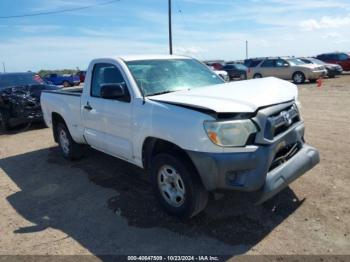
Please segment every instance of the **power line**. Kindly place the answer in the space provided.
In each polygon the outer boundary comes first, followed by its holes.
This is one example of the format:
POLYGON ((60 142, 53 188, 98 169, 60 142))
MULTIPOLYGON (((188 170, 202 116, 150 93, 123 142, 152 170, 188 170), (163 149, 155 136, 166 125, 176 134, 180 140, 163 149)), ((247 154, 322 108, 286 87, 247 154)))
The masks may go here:
POLYGON ((61 13, 77 11, 95 7, 97 6, 101 6, 110 4, 121 1, 119 0, 112 0, 110 1, 104 2, 96 4, 79 7, 68 9, 67 9, 52 11, 41 12, 28 14, 17 15, 5 16, 0 16, 0 19, 11 19, 16 18, 29 17, 46 15, 57 14, 61 13))

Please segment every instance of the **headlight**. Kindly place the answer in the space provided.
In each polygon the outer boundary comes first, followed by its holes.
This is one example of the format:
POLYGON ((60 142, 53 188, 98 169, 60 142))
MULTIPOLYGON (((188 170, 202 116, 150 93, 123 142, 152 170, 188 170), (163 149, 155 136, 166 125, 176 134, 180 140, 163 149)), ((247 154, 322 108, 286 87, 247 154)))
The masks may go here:
POLYGON ((254 123, 250 120, 246 119, 246 120, 222 121, 204 121, 204 127, 208 136, 213 143, 220 146, 230 147, 231 146, 245 146, 250 135, 256 133, 257 129, 254 123))

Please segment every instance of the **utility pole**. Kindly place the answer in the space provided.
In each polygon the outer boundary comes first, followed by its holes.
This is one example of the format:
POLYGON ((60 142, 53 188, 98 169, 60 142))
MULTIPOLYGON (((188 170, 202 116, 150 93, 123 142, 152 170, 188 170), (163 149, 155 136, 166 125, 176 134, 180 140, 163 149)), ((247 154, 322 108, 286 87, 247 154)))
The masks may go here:
POLYGON ((6 71, 5 64, 6 63, 2 62, 3 67, 3 71, 5 74, 6 71))
POLYGON ((172 14, 171 7, 171 0, 168 0, 168 14, 169 22, 168 20, 169 26, 169 52, 171 56, 173 54, 172 41, 172 23, 171 12, 172 14))
POLYGON ((248 40, 246 40, 246 59, 248 59, 248 40))

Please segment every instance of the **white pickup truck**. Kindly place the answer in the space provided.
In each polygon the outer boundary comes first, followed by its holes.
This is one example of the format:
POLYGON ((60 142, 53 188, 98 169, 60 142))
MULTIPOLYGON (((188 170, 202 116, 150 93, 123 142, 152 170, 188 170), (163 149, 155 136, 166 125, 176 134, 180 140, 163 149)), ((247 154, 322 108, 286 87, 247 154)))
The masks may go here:
POLYGON ((231 83, 226 83, 203 64, 194 59, 180 56, 130 56, 121 58, 95 59, 89 65, 83 89, 76 89, 56 91, 43 91, 41 101, 44 118, 48 126, 52 127, 55 141, 58 142, 63 156, 71 161, 82 156, 86 145, 116 157, 123 159, 148 171, 157 197, 166 211, 181 218, 188 218, 197 214, 205 208, 209 192, 216 192, 224 190, 257 191, 260 196, 256 203, 262 203, 276 194, 297 178, 315 166, 319 161, 319 152, 304 142, 304 125, 298 108, 297 87, 292 83, 274 78, 257 79, 231 83))

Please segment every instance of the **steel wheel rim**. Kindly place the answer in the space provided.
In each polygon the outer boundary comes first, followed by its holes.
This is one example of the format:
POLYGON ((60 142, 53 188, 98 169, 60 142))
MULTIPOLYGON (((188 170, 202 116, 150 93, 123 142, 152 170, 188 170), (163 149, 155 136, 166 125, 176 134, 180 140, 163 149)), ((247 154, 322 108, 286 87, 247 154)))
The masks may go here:
POLYGON ((159 169, 157 177, 158 177, 158 187, 164 200, 170 205, 174 207, 180 207, 184 203, 185 199, 185 194, 186 192, 184 183, 181 177, 175 168, 169 165, 164 165, 159 169))
POLYGON ((69 140, 67 136, 67 133, 62 129, 60 129, 59 136, 60 144, 62 149, 65 154, 68 154, 69 152, 69 144, 70 144, 69 140))

